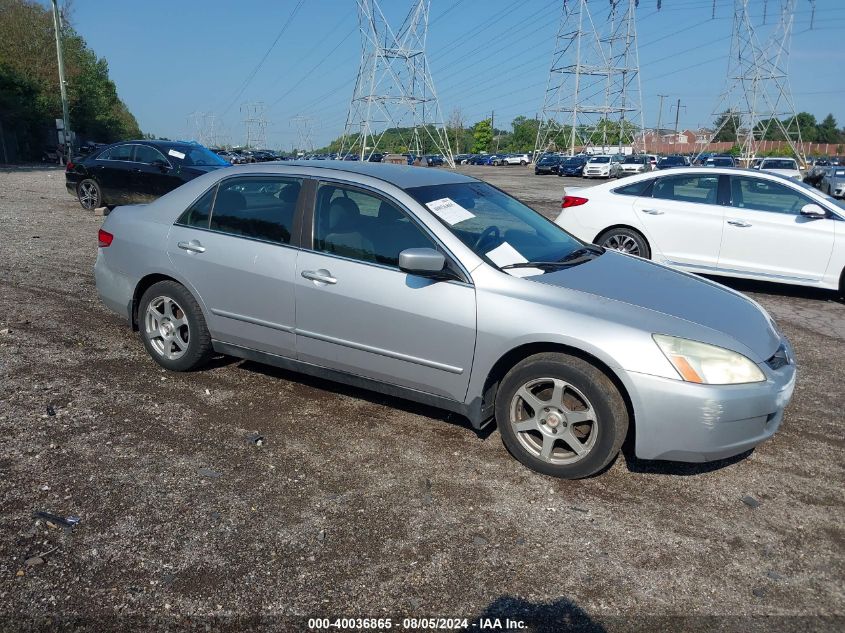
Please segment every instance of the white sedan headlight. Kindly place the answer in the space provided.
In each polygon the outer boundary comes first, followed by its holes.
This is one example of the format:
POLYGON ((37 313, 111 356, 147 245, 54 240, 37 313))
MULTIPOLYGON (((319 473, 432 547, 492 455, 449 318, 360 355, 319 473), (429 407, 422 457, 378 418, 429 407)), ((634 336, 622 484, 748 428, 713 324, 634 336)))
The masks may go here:
POLYGON ((663 353, 684 380, 690 382, 715 385, 751 383, 766 381, 765 376, 756 364, 746 357, 736 352, 719 347, 691 340, 664 335, 654 334, 653 338, 663 353))

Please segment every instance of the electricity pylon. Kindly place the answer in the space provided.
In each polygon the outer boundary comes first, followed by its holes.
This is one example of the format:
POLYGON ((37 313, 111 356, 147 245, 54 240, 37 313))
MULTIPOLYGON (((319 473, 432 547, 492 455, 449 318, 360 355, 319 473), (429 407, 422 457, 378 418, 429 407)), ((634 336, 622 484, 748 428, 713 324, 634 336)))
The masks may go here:
POLYGON ((240 110, 247 117, 243 120, 246 130, 246 142, 245 147, 250 148, 266 148, 267 144, 266 127, 267 129, 267 121, 264 115, 265 111, 265 104, 262 102, 251 102, 242 104, 240 110))
POLYGON ((452 152, 425 52, 430 0, 413 0, 410 10, 398 29, 392 28, 379 5, 379 0, 357 0, 359 25, 362 42, 360 65, 342 139, 341 154, 354 153, 365 161, 378 149, 386 131, 390 129, 399 131, 405 145, 413 154, 440 153, 450 167, 454 167, 452 152))
POLYGON ((610 10, 605 23, 596 23, 590 11, 587 0, 564 0, 561 19, 557 34, 535 147, 536 154, 547 151, 561 142, 573 153, 576 149, 600 145, 604 147, 630 145, 643 133, 643 123, 636 24, 636 10, 639 0, 610 0, 610 10))
POLYGON ((806 162, 804 145, 789 85, 787 69, 796 0, 780 0, 780 17, 762 41, 757 26, 753 24, 749 12, 750 0, 734 0, 733 15, 733 32, 726 86, 713 113, 715 117, 721 117, 721 121, 711 138, 716 138, 725 126, 732 126, 736 132, 736 141, 741 150, 740 159, 748 166, 756 156, 760 142, 769 138, 785 141, 801 162, 806 162))
POLYGON ((303 115, 298 115, 290 119, 290 125, 295 126, 297 130, 298 140, 297 150, 304 152, 313 153, 314 149, 312 130, 314 119, 303 115))

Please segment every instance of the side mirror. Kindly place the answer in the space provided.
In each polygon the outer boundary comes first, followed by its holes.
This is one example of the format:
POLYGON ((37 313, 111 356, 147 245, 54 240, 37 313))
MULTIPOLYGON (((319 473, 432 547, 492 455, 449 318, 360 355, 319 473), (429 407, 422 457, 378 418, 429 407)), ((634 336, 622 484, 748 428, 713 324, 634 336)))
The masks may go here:
POLYGON ((446 260, 443 254, 431 248, 410 248, 402 251, 399 255, 399 268, 404 271, 409 273, 421 275, 431 275, 441 273, 446 265, 446 260))
POLYGON ((812 219, 822 219, 827 217, 826 211, 820 206, 816 204, 812 203, 808 203, 801 208, 800 213, 803 216, 812 219))

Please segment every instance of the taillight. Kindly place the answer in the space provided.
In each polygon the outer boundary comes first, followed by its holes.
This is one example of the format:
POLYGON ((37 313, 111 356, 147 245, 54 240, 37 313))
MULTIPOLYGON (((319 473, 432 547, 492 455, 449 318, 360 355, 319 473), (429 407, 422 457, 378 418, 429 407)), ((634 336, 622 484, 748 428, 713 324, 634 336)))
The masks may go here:
POLYGON ((102 229, 99 229, 98 234, 98 247, 109 247, 115 237, 110 233, 102 229))
POLYGON ((578 206, 585 204, 589 200, 586 198, 575 196, 564 196, 561 207, 566 208, 578 206))
POLYGON ((66 171, 68 171, 68 172, 73 170, 75 166, 74 165, 69 159, 66 164, 66 171))

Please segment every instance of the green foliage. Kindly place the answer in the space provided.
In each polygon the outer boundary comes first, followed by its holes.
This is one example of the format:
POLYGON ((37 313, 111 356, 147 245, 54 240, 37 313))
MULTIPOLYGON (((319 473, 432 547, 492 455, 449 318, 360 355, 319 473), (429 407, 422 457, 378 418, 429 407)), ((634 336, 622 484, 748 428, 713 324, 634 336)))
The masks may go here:
MULTIPOLYGON (((30 159, 37 157, 46 141, 54 137, 54 120, 62 116, 53 24, 52 10, 32 0, 0 0, 0 116, 8 128, 12 127, 30 159)), ((109 78, 107 62, 88 48, 83 38, 66 22, 62 30, 71 130, 91 140, 106 142, 139 137, 141 133, 136 120, 118 96, 115 84, 109 78)))
POLYGON ((817 141, 821 143, 837 143, 843 139, 838 128, 836 120, 832 114, 828 114, 822 122, 817 127, 817 141))
POLYGON ((473 140, 472 153, 478 153, 488 151, 490 150, 493 138, 493 131, 490 119, 485 119, 478 122, 473 126, 473 140))
POLYGON ((718 131, 713 138, 713 142, 733 142, 737 141, 737 129, 740 123, 738 115, 732 115, 728 110, 722 114, 718 116, 714 123, 714 129, 718 131))

